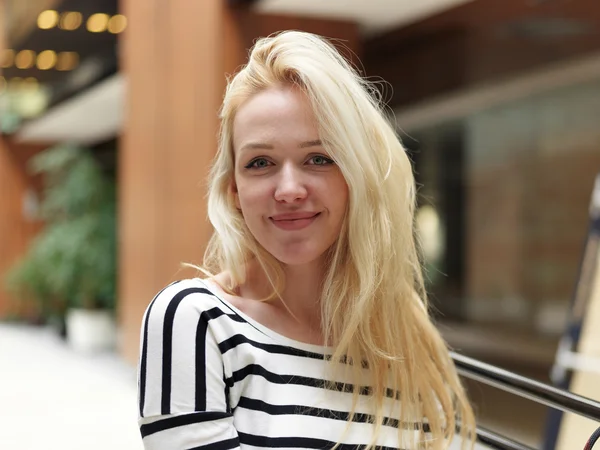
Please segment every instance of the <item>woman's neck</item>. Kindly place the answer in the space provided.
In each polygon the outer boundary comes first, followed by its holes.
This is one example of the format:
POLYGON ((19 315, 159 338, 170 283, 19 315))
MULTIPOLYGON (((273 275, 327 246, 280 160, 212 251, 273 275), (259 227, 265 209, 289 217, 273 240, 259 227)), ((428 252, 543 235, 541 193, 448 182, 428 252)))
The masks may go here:
MULTIPOLYGON (((320 328, 321 307, 320 303, 321 289, 324 273, 324 266, 319 260, 304 265, 290 266, 284 266, 285 285, 280 298, 272 302, 274 306, 279 306, 300 322, 314 328, 320 328)), ((266 275, 259 264, 250 264, 248 268, 247 281, 240 288, 241 297, 258 298, 265 298, 272 293, 272 287, 266 275)))

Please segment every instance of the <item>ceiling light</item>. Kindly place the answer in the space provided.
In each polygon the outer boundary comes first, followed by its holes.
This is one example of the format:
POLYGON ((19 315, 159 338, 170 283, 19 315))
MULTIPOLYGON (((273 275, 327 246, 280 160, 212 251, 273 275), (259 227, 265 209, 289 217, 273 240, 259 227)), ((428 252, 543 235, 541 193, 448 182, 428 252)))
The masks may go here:
POLYGON ((81 26, 83 19, 81 13, 72 11, 70 12, 66 12, 61 15, 59 27, 64 30, 72 31, 77 29, 81 26))
POLYGON ((57 62, 57 55, 55 51, 49 50, 45 50, 38 55, 37 60, 37 67, 41 70, 48 70, 55 66, 57 62))
POLYGON ((57 11, 51 10, 46 10, 39 14, 37 21, 37 24, 40 29, 51 29, 57 25, 59 19, 59 15, 57 11))
POLYGON ((127 19, 124 15, 118 14, 111 17, 108 23, 108 30, 110 33, 117 34, 122 33, 126 29, 127 25, 127 19))
POLYGON ((15 54, 14 50, 10 49, 7 49, 2 52, 2 59, 1 57, 2 64, 2 68, 7 68, 11 67, 14 63, 15 54))
POLYGON ((32 67, 35 63, 36 53, 31 50, 23 50, 16 54, 15 61, 15 66, 20 69, 28 69, 32 67))
POLYGON ((89 32, 97 33, 105 31, 107 28, 109 20, 109 15, 102 13, 97 13, 89 17, 87 21, 87 28, 89 32))
POLYGON ((78 65, 79 61, 79 55, 74 52, 60 52, 57 57, 56 69, 60 71, 67 71, 72 70, 78 65))

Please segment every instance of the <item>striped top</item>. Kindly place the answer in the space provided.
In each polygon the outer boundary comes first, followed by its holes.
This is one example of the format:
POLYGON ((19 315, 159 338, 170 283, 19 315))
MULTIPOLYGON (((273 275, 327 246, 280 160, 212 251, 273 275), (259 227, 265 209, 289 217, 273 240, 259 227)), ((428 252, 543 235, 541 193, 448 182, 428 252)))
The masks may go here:
MULTIPOLYGON (((195 449, 216 450, 266 448, 297 449, 326 449, 340 441, 342 450, 359 448, 371 441, 373 426, 369 424, 367 396, 361 393, 353 422, 346 433, 348 415, 352 402, 352 394, 343 388, 344 379, 335 379, 338 389, 325 388, 324 381, 328 363, 323 356, 331 352, 329 348, 299 342, 280 335, 258 323, 215 294, 215 289, 207 280, 191 279, 171 284, 160 292, 148 307, 144 316, 141 334, 141 356, 139 364, 139 422, 145 450, 172 450, 195 449)), ((377 443, 387 449, 398 449, 398 420, 388 417, 377 443)), ((388 397, 386 406, 391 407, 396 401, 388 397)), ((405 433, 415 433, 413 423, 405 433)))

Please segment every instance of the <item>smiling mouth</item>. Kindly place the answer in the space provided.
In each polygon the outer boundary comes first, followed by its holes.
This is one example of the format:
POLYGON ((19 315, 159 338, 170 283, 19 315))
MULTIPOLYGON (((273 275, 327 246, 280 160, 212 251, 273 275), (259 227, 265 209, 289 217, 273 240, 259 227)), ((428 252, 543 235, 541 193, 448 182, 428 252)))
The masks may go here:
POLYGON ((294 217, 294 215, 286 215, 270 217, 271 222, 277 227, 284 230, 299 230, 307 227, 313 223, 320 215, 320 212, 312 215, 298 215, 298 217, 294 217))

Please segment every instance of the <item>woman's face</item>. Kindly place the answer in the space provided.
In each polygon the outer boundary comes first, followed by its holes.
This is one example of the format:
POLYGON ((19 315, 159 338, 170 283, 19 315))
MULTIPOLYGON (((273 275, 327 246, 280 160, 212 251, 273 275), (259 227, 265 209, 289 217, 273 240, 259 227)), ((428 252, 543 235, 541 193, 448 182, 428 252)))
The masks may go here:
POLYGON ((278 87, 264 90, 247 100, 239 109, 233 122, 233 142, 235 157, 235 178, 233 188, 236 205, 241 212, 249 229, 260 245, 281 262, 288 265, 298 265, 318 261, 336 240, 342 227, 348 200, 348 187, 340 170, 327 154, 320 141, 316 119, 304 94, 292 87, 278 87))

